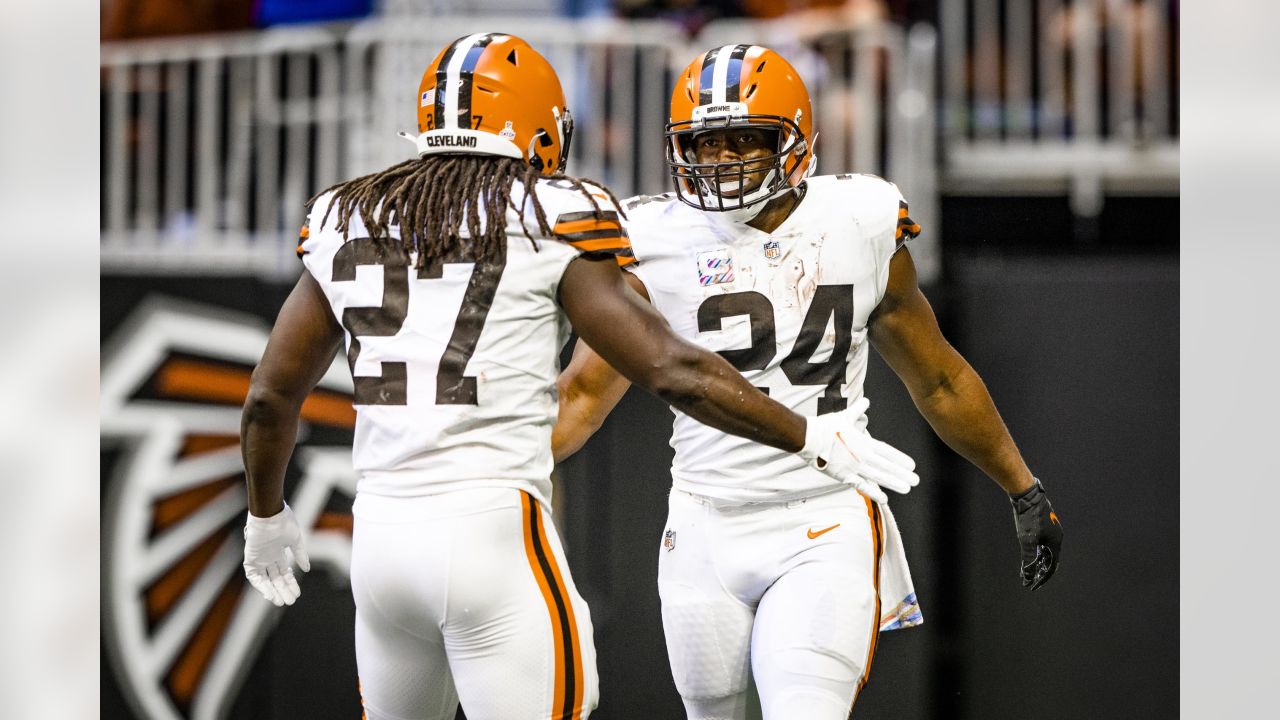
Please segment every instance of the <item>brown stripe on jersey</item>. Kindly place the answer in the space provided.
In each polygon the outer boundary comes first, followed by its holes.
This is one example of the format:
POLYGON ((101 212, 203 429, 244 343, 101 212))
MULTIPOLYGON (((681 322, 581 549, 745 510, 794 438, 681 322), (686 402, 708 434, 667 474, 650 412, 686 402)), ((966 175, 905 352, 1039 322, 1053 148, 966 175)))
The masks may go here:
POLYGON ((299 243, 296 250, 298 257, 300 258, 308 252, 303 249, 303 245, 307 239, 309 239, 310 234, 308 225, 304 224, 301 228, 299 236, 299 243))
POLYGON ((615 256, 620 266, 625 266, 635 262, 634 256, 628 235, 616 211, 583 211, 559 214, 552 230, 556 237, 585 253, 607 253, 615 256))
POLYGON ((908 240, 917 237, 921 231, 921 226, 913 221, 908 215, 908 204, 904 201, 899 202, 898 220, 895 238, 900 243, 904 241, 904 234, 908 240))
POLYGON ((638 262, 630 248, 621 249, 607 249, 584 251, 583 256, 612 256, 616 261, 619 267, 625 267, 638 262))
POLYGON ((579 250, 585 255, 609 255, 614 257, 621 268, 633 263, 637 262, 632 249, 629 245, 620 245, 619 242, 626 243, 625 238, 614 237, 586 241, 570 242, 569 244, 579 250))
POLYGON ((586 211, 563 213, 557 216, 556 224, 586 220, 608 220, 616 223, 619 218, 617 211, 603 210, 598 212, 592 211, 586 211))
MULTIPOLYGON (((854 702, 868 680, 875 652, 878 642, 881 614, 881 605, 879 577, 881 558, 884 552, 883 519, 878 504, 863 496, 872 530, 873 561, 872 576, 875 599, 870 641, 863 672, 854 695, 854 702)), ((852 717, 852 705, 849 712, 852 717)))
POLYGON ((521 499, 526 555, 547 607, 551 622, 554 666, 554 687, 551 712, 552 720, 572 720, 581 714, 584 691, 582 660, 576 622, 569 596, 554 555, 551 551, 541 520, 541 506, 528 492, 521 492, 521 499))
POLYGON ((570 231, 561 231, 555 232, 559 237, 576 245, 578 241, 582 241, 593 240, 603 238, 612 238, 627 239, 629 244, 629 239, 624 230, 616 226, 612 227, 603 227, 600 225, 594 225, 592 229, 574 232, 570 231))

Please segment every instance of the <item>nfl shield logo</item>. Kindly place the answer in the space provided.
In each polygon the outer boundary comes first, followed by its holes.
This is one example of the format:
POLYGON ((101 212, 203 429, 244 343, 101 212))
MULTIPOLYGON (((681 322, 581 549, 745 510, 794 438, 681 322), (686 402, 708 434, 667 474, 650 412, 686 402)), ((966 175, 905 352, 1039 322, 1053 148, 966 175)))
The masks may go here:
POLYGON ((776 240, 768 240, 763 246, 765 259, 774 260, 780 257, 780 243, 776 240))
POLYGON ((663 545, 666 551, 670 551, 674 549, 676 534, 675 530, 667 529, 664 534, 663 545))

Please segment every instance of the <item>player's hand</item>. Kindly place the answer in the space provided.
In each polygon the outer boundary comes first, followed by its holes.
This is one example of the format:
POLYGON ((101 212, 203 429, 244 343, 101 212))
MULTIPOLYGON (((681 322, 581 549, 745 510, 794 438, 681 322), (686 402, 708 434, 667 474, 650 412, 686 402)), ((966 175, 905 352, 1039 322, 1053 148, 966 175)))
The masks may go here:
POLYGON ((291 509, 285 504, 282 511, 269 518, 256 517, 250 513, 244 530, 245 542, 243 567, 247 578, 254 588, 268 600, 277 606, 292 605, 300 595, 300 588, 293 572, 293 564, 295 560, 304 572, 310 570, 309 558, 304 546, 302 534, 291 509))
POLYGON ((1014 511, 1014 516, 1021 557, 1021 576, 1023 586, 1035 591, 1051 578, 1059 564, 1063 534, 1060 522, 1038 478, 1032 488, 1020 494, 1010 496, 1014 511))
POLYGON ((805 447, 798 454, 812 466, 842 482, 853 486, 863 495, 879 504, 887 503, 888 499, 881 487, 905 494, 920 481, 914 470, 915 463, 908 455, 885 443, 875 439, 858 424, 870 403, 864 396, 843 411, 807 418, 805 447))

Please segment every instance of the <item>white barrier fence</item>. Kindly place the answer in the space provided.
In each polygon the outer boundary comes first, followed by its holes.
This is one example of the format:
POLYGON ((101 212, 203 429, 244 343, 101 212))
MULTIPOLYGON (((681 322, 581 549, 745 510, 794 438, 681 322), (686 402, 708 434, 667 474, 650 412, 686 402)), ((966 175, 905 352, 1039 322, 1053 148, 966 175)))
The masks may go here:
MULTIPOLYGON (((814 98, 821 173, 870 172, 895 180, 912 203, 912 217, 930 229, 936 228, 937 208, 933 75, 936 36, 926 25, 908 32, 894 25, 814 30, 778 23, 725 22, 708 25, 694 43, 687 43, 678 27, 659 22, 517 18, 386 18, 348 26, 313 26, 239 35, 109 44, 102 49, 103 202, 101 259, 104 272, 197 274, 244 273, 283 278, 298 272, 292 249, 309 194, 346 177, 372 171, 410 156, 413 147, 395 134, 416 128, 416 90, 422 73, 440 46, 479 27, 517 32, 547 57, 558 70, 577 124, 569 168, 572 173, 605 181, 620 196, 669 190, 662 133, 674 77, 696 53, 719 44, 753 42, 771 45, 795 62, 814 98)), ((937 233, 927 233, 913 246, 923 279, 930 280, 938 271, 937 233)))
POLYGON ((942 42, 944 178, 945 189, 968 193, 1070 192, 1075 212, 1088 216, 1099 212, 1104 193, 1176 193, 1178 185, 1178 63, 1177 0, 974 0, 940 3, 942 42))
POLYGON ((339 39, 321 29, 295 29, 291 31, 106 45, 102 53, 103 150, 102 269, 123 272, 248 272, 270 274, 283 272, 290 240, 302 218, 302 205, 312 191, 340 178, 341 93, 339 39))

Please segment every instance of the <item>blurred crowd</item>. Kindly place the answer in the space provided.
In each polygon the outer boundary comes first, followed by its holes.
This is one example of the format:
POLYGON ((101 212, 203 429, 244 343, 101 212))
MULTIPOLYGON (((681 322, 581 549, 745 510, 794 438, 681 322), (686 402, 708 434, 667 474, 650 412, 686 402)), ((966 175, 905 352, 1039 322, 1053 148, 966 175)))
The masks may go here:
POLYGON ((252 29, 296 22, 314 22, 360 18, 371 14, 375 8, 375 0, 101 0, 101 35, 103 40, 111 40, 213 33, 252 29))
POLYGON ((904 19, 909 3, 905 0, 612 0, 613 10, 620 16, 634 18, 660 18, 676 22, 685 28, 688 33, 695 34, 709 21, 725 18, 774 19, 787 16, 806 24, 848 26, 890 18, 904 19))
POLYGON ((772 19, 787 16, 804 23, 849 26, 886 19, 904 21, 930 14, 935 3, 922 0, 490 0, 475 0, 463 3, 434 0, 101 0, 102 40, 110 40, 211 33, 253 29, 291 23, 351 20, 383 12, 456 13, 500 14, 514 10, 524 12, 549 12, 569 16, 609 16, 663 19, 678 23, 692 36, 712 20, 728 18, 772 19))

